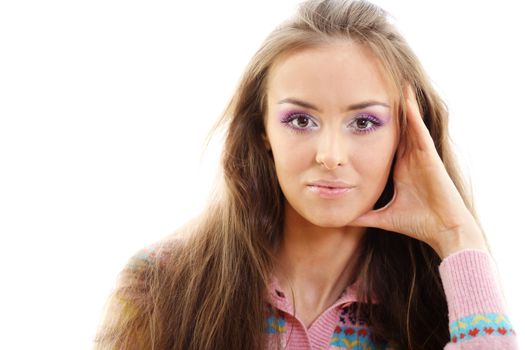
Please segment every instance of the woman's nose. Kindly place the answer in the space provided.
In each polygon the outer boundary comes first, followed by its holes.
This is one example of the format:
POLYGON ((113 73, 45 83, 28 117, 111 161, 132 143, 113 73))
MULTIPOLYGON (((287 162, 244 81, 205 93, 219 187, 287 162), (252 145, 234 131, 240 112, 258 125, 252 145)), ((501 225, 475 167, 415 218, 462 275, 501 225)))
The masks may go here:
POLYGON ((316 162, 324 166, 329 170, 332 170, 347 163, 347 153, 348 141, 341 132, 325 130, 319 138, 316 157, 316 162))

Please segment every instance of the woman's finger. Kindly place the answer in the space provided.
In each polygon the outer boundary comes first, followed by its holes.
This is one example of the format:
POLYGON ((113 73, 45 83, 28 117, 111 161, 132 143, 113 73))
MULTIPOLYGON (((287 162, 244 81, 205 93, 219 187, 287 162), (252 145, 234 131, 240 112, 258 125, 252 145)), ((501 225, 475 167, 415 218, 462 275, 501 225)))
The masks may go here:
POLYGON ((429 131, 425 124, 420 112, 416 96, 414 91, 411 85, 408 85, 406 89, 407 101, 407 138, 410 140, 407 140, 409 148, 418 149, 427 151, 434 148, 434 143, 429 131))
POLYGON ((390 201, 384 206, 379 209, 371 210, 352 221, 351 225, 355 226, 366 227, 374 227, 383 229, 388 230, 393 230, 391 215, 389 209, 394 202, 397 195, 397 191, 394 187, 394 193, 390 201))

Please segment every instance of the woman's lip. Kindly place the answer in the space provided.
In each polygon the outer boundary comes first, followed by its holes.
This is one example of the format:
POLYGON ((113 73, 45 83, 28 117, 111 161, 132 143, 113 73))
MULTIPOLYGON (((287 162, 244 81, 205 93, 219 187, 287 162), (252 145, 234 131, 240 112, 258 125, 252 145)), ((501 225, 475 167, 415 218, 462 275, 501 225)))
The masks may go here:
POLYGON ((318 195, 323 198, 333 198, 343 196, 353 188, 353 187, 346 186, 348 187, 330 187, 315 185, 308 185, 307 188, 309 191, 318 195))
POLYGON ((331 188, 349 188, 356 187, 342 181, 335 181, 319 180, 306 184, 309 186, 313 186, 331 188))

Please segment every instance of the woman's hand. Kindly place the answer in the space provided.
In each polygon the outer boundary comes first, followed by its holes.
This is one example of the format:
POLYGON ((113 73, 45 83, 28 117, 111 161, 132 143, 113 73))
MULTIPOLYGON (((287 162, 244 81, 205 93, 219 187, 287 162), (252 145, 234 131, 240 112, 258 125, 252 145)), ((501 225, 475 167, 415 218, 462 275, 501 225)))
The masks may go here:
POLYGON ((407 90, 407 136, 405 140, 401 140, 397 152, 397 159, 394 169, 393 177, 394 183, 394 195, 392 199, 385 207, 367 212, 349 224, 354 226, 375 227, 404 234, 422 241, 433 247, 442 259, 451 254, 462 249, 471 248, 486 250, 485 239, 480 228, 464 203, 435 148, 432 138, 421 117, 413 89, 409 86, 407 90))

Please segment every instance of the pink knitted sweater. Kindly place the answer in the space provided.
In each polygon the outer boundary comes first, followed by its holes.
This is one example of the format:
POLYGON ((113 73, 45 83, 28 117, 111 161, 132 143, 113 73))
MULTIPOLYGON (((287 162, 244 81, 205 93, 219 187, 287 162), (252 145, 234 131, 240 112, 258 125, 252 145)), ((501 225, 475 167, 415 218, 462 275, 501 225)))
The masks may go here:
MULTIPOLYGON (((449 316, 450 342, 445 346, 445 350, 496 349, 517 349, 516 335, 505 312, 502 295, 498 282, 494 263, 490 255, 484 251, 467 249, 448 256, 440 263, 439 270, 447 300, 449 316)), ((266 316, 266 330, 268 342, 267 349, 318 349, 335 350, 350 349, 357 350, 390 349, 388 344, 377 344, 370 339, 368 327, 365 323, 355 319, 353 311, 357 301, 355 285, 349 286, 335 303, 327 309, 307 328, 294 315, 293 307, 274 278, 268 286, 268 308, 266 316)), ((143 250, 132 259, 133 265, 150 262, 160 255, 154 246, 143 250)))
MULTIPOLYGON (((505 313, 502 294, 496 279, 496 274, 492 259, 488 253, 476 250, 463 250, 444 259, 439 267, 449 310, 450 342, 446 345, 445 350, 472 349, 517 349, 515 333, 505 313)), ((357 350, 374 349, 388 349, 388 344, 377 344, 370 341, 367 325, 353 318, 352 305, 356 300, 355 287, 349 286, 338 300, 322 313, 308 329, 294 315, 293 307, 286 298, 275 279, 269 286, 269 298, 270 306, 267 317, 268 348, 272 349, 280 347, 287 349, 328 349, 332 350, 351 349, 357 350)))

